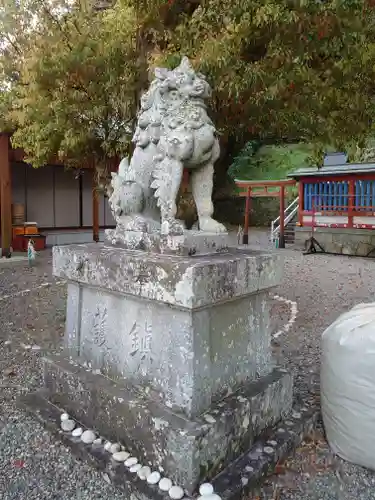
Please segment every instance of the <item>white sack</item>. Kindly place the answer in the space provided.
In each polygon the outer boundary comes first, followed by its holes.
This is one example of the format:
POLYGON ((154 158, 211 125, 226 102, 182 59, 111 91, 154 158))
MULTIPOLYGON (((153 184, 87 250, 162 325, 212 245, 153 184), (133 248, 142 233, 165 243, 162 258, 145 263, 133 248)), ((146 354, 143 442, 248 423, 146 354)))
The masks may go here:
POLYGON ((324 331, 322 338, 321 382, 321 401, 323 418, 329 445, 336 454, 349 461, 375 470, 375 303, 361 304, 341 316, 324 331))

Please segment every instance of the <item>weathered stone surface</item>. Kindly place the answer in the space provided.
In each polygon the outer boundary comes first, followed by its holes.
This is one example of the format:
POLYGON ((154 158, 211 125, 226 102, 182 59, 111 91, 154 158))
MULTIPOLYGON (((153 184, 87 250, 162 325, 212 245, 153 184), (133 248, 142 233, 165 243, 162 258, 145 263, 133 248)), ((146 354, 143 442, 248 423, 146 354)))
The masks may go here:
MULTIPOLYGON (((116 380, 124 379, 153 393, 153 397, 170 407, 185 412, 188 416, 201 412, 225 394, 234 392, 240 384, 270 372, 270 337, 268 303, 266 293, 251 295, 238 301, 225 303, 220 306, 193 311, 173 309, 161 304, 110 294, 90 288, 82 288, 80 301, 81 313, 80 321, 75 330, 79 335, 74 336, 67 330, 67 343, 70 355, 76 360, 116 380)), ((78 285, 70 284, 69 289, 78 285)))
POLYGON ((128 451, 145 465, 150 465, 154 470, 162 466, 164 475, 191 491, 201 482, 213 477, 233 460, 250 448, 256 437, 288 413, 292 404, 292 380, 290 375, 284 372, 276 371, 256 382, 251 383, 216 404, 207 412, 193 419, 188 419, 159 404, 145 393, 124 384, 116 383, 101 375, 94 374, 59 357, 45 360, 45 385, 52 403, 64 408, 85 426, 93 429, 113 442, 122 442, 128 451))
POLYGON ((292 402, 292 379, 288 373, 273 371, 270 356, 270 340, 268 290, 281 281, 281 256, 230 248, 227 253, 184 257, 144 252, 102 245, 74 245, 54 248, 53 261, 55 275, 68 279, 68 294, 66 344, 71 361, 62 358, 47 360, 45 366, 45 383, 52 403, 67 409, 78 421, 114 442, 121 441, 129 452, 143 464, 161 472, 192 493, 199 483, 212 478, 249 448, 257 436, 280 420, 290 410, 292 402))
MULTIPOLYGON (((320 227, 314 229, 314 237, 322 246, 326 253, 349 255, 365 257, 370 256, 375 257, 375 236, 374 231, 370 229, 348 228, 326 228, 320 227)), ((303 247, 307 239, 311 237, 311 229, 306 227, 301 227, 295 229, 295 243, 296 247, 303 247)))
MULTIPOLYGON (((220 155, 220 147, 215 128, 207 113, 205 102, 210 96, 210 87, 203 75, 195 72, 188 59, 184 56, 179 66, 173 70, 162 68, 155 68, 155 76, 148 91, 142 95, 135 133, 133 139, 135 147, 131 160, 124 158, 119 165, 119 173, 112 173, 111 191, 109 195, 109 203, 117 224, 115 230, 106 233, 113 244, 119 243, 128 245, 131 239, 146 250, 149 244, 154 250, 152 240, 147 235, 155 232, 166 235, 184 235, 184 224, 176 218, 177 209, 176 202, 185 168, 191 172, 191 184, 199 221, 199 230, 208 233, 226 233, 226 228, 212 218, 213 212, 212 196, 214 164, 220 155)), ((164 249, 174 249, 177 243, 167 239, 162 245, 164 249)))
POLYGON ((66 343, 71 357, 115 379, 124 379, 153 393, 153 397, 170 407, 183 412, 188 416, 199 414, 224 395, 233 392, 242 384, 270 372, 270 327, 267 289, 279 278, 278 259, 273 256, 234 251, 219 257, 173 258, 165 256, 157 258, 138 252, 102 247, 76 246, 77 251, 69 247, 54 249, 55 273, 79 281, 68 284, 68 295, 66 343), (88 267, 78 278, 74 263, 84 259, 88 267), (144 269, 144 281, 136 283, 134 274, 144 269), (160 296, 160 301, 144 300, 149 296, 160 296), (127 295, 112 292, 119 291, 129 290, 127 295), (133 275, 131 281, 125 271, 133 275))
POLYGON ((172 234, 163 235, 158 232, 149 233, 138 231, 133 231, 125 230, 119 233, 118 228, 115 230, 107 230, 106 233, 109 240, 114 242, 113 244, 129 250, 138 250, 169 255, 179 255, 183 256, 204 255, 227 252, 229 245, 229 238, 228 233, 210 233, 193 230, 184 230, 183 234, 179 235, 170 235, 172 234))
MULTIPOLYGON (((267 431, 263 436, 256 440, 240 458, 222 470, 212 481, 216 493, 224 500, 241 500, 245 498, 252 498, 255 489, 265 476, 272 473, 277 463, 302 442, 303 438, 314 430, 319 412, 318 406, 309 410, 296 406, 286 422, 267 431), (272 447, 272 454, 268 448, 272 447)), ((55 433, 72 451, 79 458, 85 460, 106 474, 107 479, 124 491, 124 497, 133 500, 166 500, 167 495, 156 486, 149 485, 143 478, 139 479, 122 464, 114 462, 109 454, 104 451, 102 446, 87 446, 66 434, 61 435, 58 424, 59 410, 44 397, 42 393, 34 393, 23 397, 22 404, 34 415, 51 431, 55 433)), ((189 494, 184 498, 191 498, 189 494)))
POLYGON ((125 294, 177 306, 181 308, 193 309, 243 297, 250 294, 276 286, 280 283, 282 274, 282 257, 279 255, 235 248, 224 254, 186 258, 153 254, 110 247, 102 244, 88 244, 53 247, 53 272, 55 276, 110 291, 125 294))

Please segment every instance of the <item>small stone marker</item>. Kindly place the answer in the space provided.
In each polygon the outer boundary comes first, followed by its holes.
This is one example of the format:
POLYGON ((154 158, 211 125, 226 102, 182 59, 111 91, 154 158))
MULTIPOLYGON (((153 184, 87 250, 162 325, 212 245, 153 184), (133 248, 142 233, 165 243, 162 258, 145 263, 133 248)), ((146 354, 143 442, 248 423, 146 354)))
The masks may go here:
POLYGON ((147 466, 143 466, 137 473, 138 477, 142 480, 147 480, 147 479, 151 474, 151 468, 147 466))
POLYGON ((76 424, 74 420, 69 419, 61 421, 61 429, 65 432, 70 432, 74 429, 76 424))
POLYGON ((184 496, 184 490, 179 486, 172 486, 169 491, 169 495, 172 500, 181 500, 184 496))
POLYGON ((214 493, 214 489, 211 483, 204 483, 200 486, 199 491, 200 495, 204 496, 207 495, 214 493))
POLYGON ((168 491, 172 488, 173 484, 171 480, 169 478, 165 478, 165 477, 161 479, 158 486, 161 491, 168 491))
POLYGON ((152 484, 156 484, 160 481, 161 477, 160 473, 157 471, 153 471, 147 478, 147 483, 152 484))
POLYGON ((83 432, 83 429, 80 427, 77 428, 72 431, 72 436, 74 437, 78 437, 82 436, 83 432))
POLYGON ((111 442, 107 441, 106 441, 104 445, 104 449, 109 452, 111 448, 112 444, 111 442))
POLYGON ((109 450, 111 454, 113 454, 120 451, 121 449, 121 445, 119 443, 115 443, 111 445, 109 450))
POLYGON ((124 462, 130 457, 130 453, 129 453, 125 451, 120 451, 113 453, 112 457, 115 461, 120 462, 124 462))
POLYGON ((81 441, 86 444, 92 444, 96 438, 96 437, 95 433, 91 430, 87 430, 82 434, 81 439, 81 441))
POLYGON ((131 457, 127 459, 126 459, 124 463, 125 466, 129 468, 137 464, 138 463, 138 459, 135 457, 131 457))
POLYGON ((129 469, 131 473, 137 473, 142 467, 142 465, 138 463, 130 467, 130 469, 129 469))

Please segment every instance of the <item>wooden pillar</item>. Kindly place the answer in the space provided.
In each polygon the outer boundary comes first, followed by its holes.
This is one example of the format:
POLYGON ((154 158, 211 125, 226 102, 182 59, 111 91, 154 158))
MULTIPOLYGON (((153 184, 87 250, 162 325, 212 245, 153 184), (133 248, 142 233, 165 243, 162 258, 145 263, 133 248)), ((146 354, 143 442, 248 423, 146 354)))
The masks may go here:
POLYGON ((79 225, 81 229, 83 226, 83 185, 82 172, 79 172, 79 176, 78 180, 79 184, 79 225))
POLYGON ((299 180, 298 187, 299 198, 298 215, 298 224, 301 228, 303 225, 303 220, 304 200, 304 185, 302 180, 299 180))
POLYGON ((279 193, 280 199, 280 215, 279 236, 279 248, 285 248, 285 231, 284 222, 285 200, 285 186, 281 184, 279 193))
POLYGON ((10 250, 12 242, 12 206, 11 183, 11 174, 9 156, 9 136, 6 134, 1 134, 0 137, 0 206, 1 242, 2 256, 10 257, 10 250))
POLYGON ((251 199, 251 187, 249 187, 247 191, 245 207, 245 213, 244 226, 243 239, 242 243, 247 245, 248 243, 249 223, 251 205, 250 207, 251 199))
POLYGON ((351 228, 353 227, 353 216, 354 204, 355 188, 354 179, 349 179, 348 196, 348 227, 351 228))
POLYGON ((95 166, 93 163, 92 180, 92 196, 93 218, 93 242, 99 242, 99 195, 97 187, 97 178, 96 173, 95 166))

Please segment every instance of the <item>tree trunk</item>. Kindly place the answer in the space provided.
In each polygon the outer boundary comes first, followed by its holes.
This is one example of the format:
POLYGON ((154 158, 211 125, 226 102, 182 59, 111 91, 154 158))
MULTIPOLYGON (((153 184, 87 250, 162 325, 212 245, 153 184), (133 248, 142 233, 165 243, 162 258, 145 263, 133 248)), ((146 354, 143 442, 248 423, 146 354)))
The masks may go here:
POLYGON ((215 165, 213 200, 228 196, 233 192, 234 184, 232 180, 228 175, 227 172, 235 157, 243 147, 243 144, 239 143, 233 135, 229 135, 227 139, 220 141, 221 151, 220 157, 215 165))

